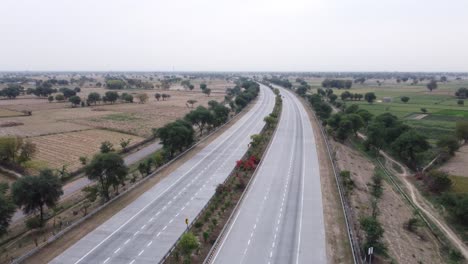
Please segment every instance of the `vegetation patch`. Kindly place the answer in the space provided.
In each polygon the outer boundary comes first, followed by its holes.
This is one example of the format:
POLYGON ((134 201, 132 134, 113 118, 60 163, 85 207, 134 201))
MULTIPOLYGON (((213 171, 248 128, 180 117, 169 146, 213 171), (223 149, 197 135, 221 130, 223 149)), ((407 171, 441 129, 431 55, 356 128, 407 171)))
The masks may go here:
POLYGON ((468 111, 464 110, 445 109, 444 109, 436 112, 437 115, 452 116, 466 118, 468 118, 468 111))
MULTIPOLYGON (((129 113, 118 113, 116 114, 112 114, 102 117, 102 119, 114 121, 118 121, 125 122, 137 120, 140 119, 129 113)), ((94 121, 98 121, 100 120, 96 120, 94 121)))
POLYGON ((23 113, 15 111, 13 111, 6 109, 0 109, 0 118, 3 117, 5 117, 20 116, 24 115, 23 113))
POLYGON ((455 193, 464 193, 468 194, 468 177, 464 177, 451 175, 449 177, 452 182, 452 191, 455 193))

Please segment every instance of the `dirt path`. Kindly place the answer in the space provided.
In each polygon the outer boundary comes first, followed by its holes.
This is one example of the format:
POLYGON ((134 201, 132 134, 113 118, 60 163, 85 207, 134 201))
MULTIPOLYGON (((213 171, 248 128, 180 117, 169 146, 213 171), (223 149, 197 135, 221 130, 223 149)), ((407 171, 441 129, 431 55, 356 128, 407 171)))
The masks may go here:
MULTIPOLYGON (((425 215, 443 231, 447 237, 457 248, 463 255, 468 260, 468 249, 461 239, 456 235, 450 227, 448 227, 444 220, 435 210, 425 199, 414 186, 410 183, 408 179, 411 175, 408 168, 399 162, 390 157, 386 152, 380 150, 379 153, 385 158, 386 162, 391 162, 395 164, 400 167, 401 171, 402 172, 398 172, 390 166, 388 169, 403 181, 406 187, 409 191, 412 202, 422 211, 423 211, 425 215)), ((358 132, 358 136, 364 140, 368 138, 363 134, 358 132)), ((338 111, 333 107, 332 107, 334 111, 338 111)))
POLYGON ((411 198, 413 202, 424 214, 442 230, 449 239, 460 251, 467 260, 468 258, 468 249, 461 239, 456 235, 450 227, 448 227, 444 220, 425 199, 414 186, 410 183, 408 179, 411 175, 408 169, 404 165, 397 161, 391 158, 388 154, 381 150, 380 153, 386 160, 391 162, 397 165, 401 168, 402 172, 400 173, 392 169, 390 170, 401 179, 404 181, 405 187, 409 190, 411 198))

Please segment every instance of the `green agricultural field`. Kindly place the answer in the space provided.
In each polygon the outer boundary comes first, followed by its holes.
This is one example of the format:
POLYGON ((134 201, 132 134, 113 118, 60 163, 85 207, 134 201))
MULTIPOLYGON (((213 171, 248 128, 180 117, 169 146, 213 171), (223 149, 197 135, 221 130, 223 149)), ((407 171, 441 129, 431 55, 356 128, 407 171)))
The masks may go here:
MULTIPOLYGON (((378 99, 371 105, 364 100, 358 101, 345 101, 346 105, 359 104, 360 108, 365 109, 376 115, 388 112, 393 114, 404 120, 404 122, 413 127, 417 128, 419 132, 426 135, 433 144, 441 136, 453 132, 456 122, 460 120, 468 120, 468 98, 463 107, 457 104, 458 99, 454 95, 455 91, 461 87, 468 87, 468 80, 452 80, 446 83, 438 83, 438 89, 431 92, 426 88, 426 81, 416 85, 411 85, 409 83, 396 83, 395 80, 387 80, 380 86, 377 85, 376 80, 367 80, 363 85, 354 83, 352 88, 348 90, 351 93, 357 93, 364 94, 368 92, 374 92, 378 99), (410 98, 409 103, 403 103, 400 98, 406 96, 410 98), (427 108, 427 116, 422 116, 421 108, 427 108), (387 103, 383 102, 384 97, 391 97, 391 102, 387 103)), ((308 81, 314 91, 321 87, 321 79, 308 79, 308 81)), ((347 90, 342 90, 334 89, 334 93, 338 95, 347 90)))
POLYGON ((122 121, 126 122, 129 121, 138 120, 138 118, 131 114, 127 113, 117 113, 115 114, 111 114, 104 117, 102 118, 104 119, 114 121, 122 121))
POLYGON ((450 176, 450 180, 451 179, 453 183, 452 187, 452 191, 456 193, 468 193, 468 177, 454 176, 450 176))

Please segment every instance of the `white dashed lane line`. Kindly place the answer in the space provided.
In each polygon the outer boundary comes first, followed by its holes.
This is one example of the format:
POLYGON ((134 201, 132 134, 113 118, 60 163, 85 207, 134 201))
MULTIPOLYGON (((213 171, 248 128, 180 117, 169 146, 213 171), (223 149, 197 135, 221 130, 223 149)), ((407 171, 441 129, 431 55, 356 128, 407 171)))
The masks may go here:
MULTIPOLYGON (((225 161, 218 168, 209 179, 207 179, 205 183, 200 188, 190 199, 180 210, 169 222, 170 225, 174 220, 174 218, 179 216, 180 212, 184 210, 188 205, 199 193, 203 188, 205 188, 209 181, 213 180, 213 179, 215 175, 221 168, 225 168, 228 159, 225 159, 225 161)), ((171 204, 173 200, 175 200, 180 196, 181 196, 183 192, 195 182, 201 175, 204 172, 217 160, 215 159, 209 164, 189 183, 175 196, 170 200, 168 201, 167 205, 162 208, 162 212, 171 204)), ((151 245, 153 241, 150 241, 147 245, 148 248, 151 245)), ((155 215, 155 216, 160 215, 161 211, 158 211, 155 215)), ((163 231, 168 228, 167 224, 162 230, 163 231)), ((143 225, 140 229, 144 229, 147 225, 143 225)), ((159 233, 155 236, 160 237, 161 232, 157 232, 159 233)), ((139 256, 145 251, 143 250, 137 255, 139 256)), ((150 222, 154 220, 153 216, 148 222, 150 222)), ((130 240, 129 238, 124 244, 127 244, 130 240)), ((135 236, 140 232, 138 231, 133 235, 135 236)), ((240 148, 240 144, 236 149, 236 151, 240 148)), ((120 249, 121 248, 117 249, 115 253, 119 251, 120 249)), ((132 263, 136 260, 132 260, 132 262, 130 263, 132 263)), ((251 236, 252 238, 253 234, 252 232, 251 236)), ((254 230, 257 227, 255 226, 254 230)), ((232 154, 228 156, 230 157, 232 154)))

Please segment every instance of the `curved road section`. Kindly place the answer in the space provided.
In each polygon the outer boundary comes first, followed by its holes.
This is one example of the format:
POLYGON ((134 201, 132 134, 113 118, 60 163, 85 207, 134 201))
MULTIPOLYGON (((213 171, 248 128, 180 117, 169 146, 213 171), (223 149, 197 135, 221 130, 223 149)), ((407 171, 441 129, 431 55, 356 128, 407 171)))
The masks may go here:
POLYGON ((274 102, 273 92, 268 88, 262 85, 257 102, 248 113, 226 131, 179 168, 136 200, 54 259, 51 263, 122 263, 126 264, 147 263, 158 263, 170 249, 186 228, 185 219, 189 218, 190 223, 207 203, 214 193, 217 185, 223 182, 234 168, 235 162, 243 156, 247 149, 252 134, 259 133, 264 125, 263 118, 273 110, 274 102))
POLYGON ((326 263, 325 235, 318 160, 312 128, 307 114, 301 103, 295 96, 285 89, 280 89, 283 96, 283 112, 275 135, 266 155, 257 171, 255 178, 232 221, 213 256, 213 263, 279 263, 326 263))

